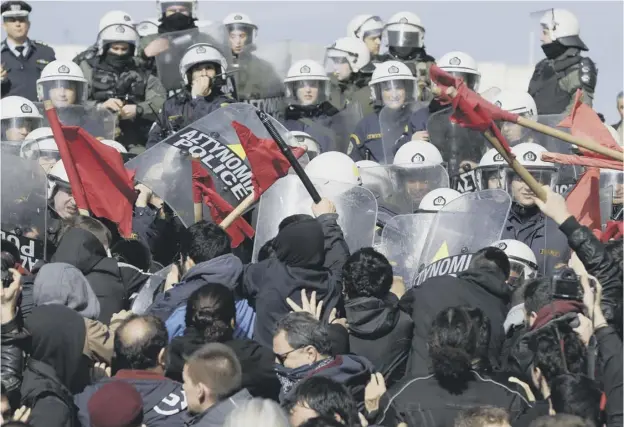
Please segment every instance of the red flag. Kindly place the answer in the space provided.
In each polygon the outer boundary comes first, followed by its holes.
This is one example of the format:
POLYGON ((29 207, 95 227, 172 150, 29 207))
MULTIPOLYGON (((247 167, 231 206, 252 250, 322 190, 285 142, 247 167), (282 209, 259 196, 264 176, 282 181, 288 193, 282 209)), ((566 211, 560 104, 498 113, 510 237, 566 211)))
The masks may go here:
POLYGON ((582 166, 618 170, 622 171, 624 168, 624 164, 621 162, 616 160, 582 156, 549 152, 541 152, 541 159, 546 162, 557 163, 568 165, 582 166))
POLYGON ((601 232, 600 194, 600 168, 590 167, 585 171, 566 198, 566 202, 569 212, 578 220, 580 224, 586 226, 596 234, 601 232))
POLYGON ((132 233, 132 220, 133 206, 137 196, 129 172, 125 169, 121 155, 118 151, 102 143, 80 127, 62 125, 59 120, 55 109, 46 101, 46 114, 67 173, 78 210, 86 213, 90 212, 97 217, 105 218, 117 224, 120 234, 124 237, 129 237, 132 233))
MULTIPOLYGON (((288 171, 291 166, 289 162, 279 149, 275 141, 271 138, 266 139, 260 138, 254 134, 249 128, 238 122, 234 121, 231 124, 235 131, 245 151, 253 173, 252 179, 252 183, 256 200, 276 181, 280 178, 287 175, 288 171)), ((296 158, 300 157, 305 153, 305 149, 300 147, 293 147, 292 150, 296 158)))
MULTIPOLYGON (((591 107, 581 102, 582 92, 579 88, 576 94, 575 103, 570 114, 558 126, 570 128, 570 133, 574 136, 593 140, 605 147, 622 152, 622 147, 619 146, 612 136, 609 131, 591 107)), ((585 156, 599 158, 609 158, 580 147, 578 148, 585 156)))
MULTIPOLYGON (((200 162, 192 161, 192 168, 193 190, 193 202, 198 203, 202 202, 208 206, 212 218, 215 223, 221 223, 233 209, 219 194, 216 190, 211 175, 201 166, 200 162)), ((232 241, 231 246, 236 249, 244 240, 246 236, 250 238, 254 236, 254 230, 243 218, 239 217, 226 230, 232 241)))

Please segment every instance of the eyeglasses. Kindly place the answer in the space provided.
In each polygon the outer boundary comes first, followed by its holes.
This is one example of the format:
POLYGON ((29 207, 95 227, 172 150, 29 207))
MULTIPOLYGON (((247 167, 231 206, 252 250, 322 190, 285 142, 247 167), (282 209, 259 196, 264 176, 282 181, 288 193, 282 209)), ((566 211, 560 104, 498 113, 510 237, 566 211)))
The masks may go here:
POLYGON ((290 354, 304 347, 299 347, 282 354, 275 353, 275 356, 281 365, 284 365, 284 363, 290 354))

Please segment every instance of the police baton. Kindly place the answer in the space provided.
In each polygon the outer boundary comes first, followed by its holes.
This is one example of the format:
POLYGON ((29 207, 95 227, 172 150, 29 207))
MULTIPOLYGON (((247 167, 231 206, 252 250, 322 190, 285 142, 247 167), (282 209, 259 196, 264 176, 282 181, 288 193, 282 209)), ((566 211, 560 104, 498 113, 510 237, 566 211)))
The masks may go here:
POLYGON ((264 112, 256 109, 256 113, 265 128, 276 143, 282 153, 288 161, 300 179, 315 204, 317 204, 321 201, 321 197, 303 168, 295 157, 291 150, 270 120, 270 116, 264 112))

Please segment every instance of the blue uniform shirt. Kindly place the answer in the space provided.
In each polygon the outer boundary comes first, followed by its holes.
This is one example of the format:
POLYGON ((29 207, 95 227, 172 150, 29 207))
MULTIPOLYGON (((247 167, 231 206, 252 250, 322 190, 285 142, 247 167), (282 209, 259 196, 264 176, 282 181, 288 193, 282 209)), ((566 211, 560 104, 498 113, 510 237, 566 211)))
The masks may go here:
POLYGON ((45 66, 56 59, 54 50, 50 47, 38 41, 27 39, 25 44, 24 55, 19 57, 16 54, 9 46, 6 38, 0 46, 2 64, 7 73, 6 77, 1 81, 1 96, 20 96, 35 102, 37 101, 36 81, 40 78, 41 72, 45 66))

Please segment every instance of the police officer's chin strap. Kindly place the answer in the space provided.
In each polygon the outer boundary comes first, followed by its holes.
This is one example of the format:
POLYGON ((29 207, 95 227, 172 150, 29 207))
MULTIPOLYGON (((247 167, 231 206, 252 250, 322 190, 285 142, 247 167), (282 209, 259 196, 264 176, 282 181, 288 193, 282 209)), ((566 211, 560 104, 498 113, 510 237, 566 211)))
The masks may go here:
POLYGON ((162 15, 161 22, 158 28, 158 33, 160 34, 191 29, 196 27, 195 23, 196 19, 189 15, 181 13, 175 13, 169 16, 162 15))
POLYGON ((401 61, 409 61, 418 60, 428 62, 434 60, 426 52, 424 47, 421 48, 417 47, 395 47, 389 46, 389 53, 394 57, 401 61))
POLYGON ((286 110, 285 118, 287 119, 296 120, 302 118, 314 118, 322 115, 326 115, 331 116, 337 113, 338 111, 331 103, 324 101, 319 104, 309 105, 289 105, 286 110))
POLYGON ((512 204, 512 211, 522 220, 529 219, 540 213, 540 211, 537 205, 528 206, 524 206, 514 201, 512 204))
POLYGON ((553 60, 558 58, 565 54, 569 47, 562 44, 556 40, 550 43, 544 44, 543 43, 541 47, 544 53, 547 58, 553 60))

